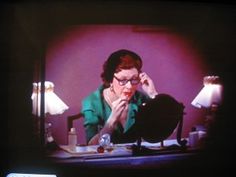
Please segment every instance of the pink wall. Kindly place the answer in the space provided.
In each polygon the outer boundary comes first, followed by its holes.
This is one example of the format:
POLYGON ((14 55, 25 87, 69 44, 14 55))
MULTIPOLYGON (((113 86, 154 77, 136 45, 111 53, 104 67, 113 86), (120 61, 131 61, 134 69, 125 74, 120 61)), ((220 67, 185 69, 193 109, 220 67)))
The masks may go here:
MULTIPOLYGON (((142 58, 144 63, 143 70, 149 74, 155 83, 157 90, 161 93, 168 93, 174 97, 185 105, 185 111, 183 133, 183 137, 187 137, 191 127, 203 121, 203 115, 201 110, 195 108, 190 104, 202 86, 202 79, 207 72, 207 68, 204 62, 204 58, 198 48, 194 48, 194 42, 191 38, 178 33, 169 28, 161 26, 147 26, 121 25, 80 25, 78 26, 71 26, 63 31, 56 33, 51 39, 48 44, 46 60, 46 80, 52 81, 55 85, 55 93, 69 106, 69 110, 58 116, 48 116, 47 121, 53 123, 53 134, 56 140, 60 144, 67 144, 67 135, 66 116, 78 113, 81 107, 81 100, 86 96, 97 88, 101 83, 100 74, 102 70, 102 64, 113 51, 123 48, 131 50, 139 54, 142 58)), ((78 139, 79 143, 85 143, 85 135, 83 127, 83 119, 76 122, 79 133, 78 139)), ((175 131, 171 137, 175 137, 175 131)))

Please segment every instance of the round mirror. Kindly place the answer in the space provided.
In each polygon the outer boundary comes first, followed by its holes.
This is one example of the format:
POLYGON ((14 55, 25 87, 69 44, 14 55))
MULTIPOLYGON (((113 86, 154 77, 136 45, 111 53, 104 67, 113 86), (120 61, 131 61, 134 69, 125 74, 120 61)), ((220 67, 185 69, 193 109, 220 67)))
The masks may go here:
POLYGON ((143 138, 146 141, 152 143, 160 142, 168 138, 173 132, 177 126, 179 122, 183 117, 183 112, 184 108, 183 104, 178 102, 174 98, 167 94, 158 94, 155 98, 150 100, 146 103, 140 107, 139 111, 137 113, 136 121, 139 134, 139 137, 143 138))

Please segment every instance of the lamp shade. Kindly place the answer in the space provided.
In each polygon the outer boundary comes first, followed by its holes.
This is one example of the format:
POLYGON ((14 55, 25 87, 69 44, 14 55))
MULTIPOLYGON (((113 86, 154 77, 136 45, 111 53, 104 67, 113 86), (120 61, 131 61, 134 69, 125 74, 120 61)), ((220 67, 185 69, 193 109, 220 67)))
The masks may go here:
MULTIPOLYGON (((69 108, 54 92, 54 85, 53 83, 49 81, 45 81, 44 85, 45 87, 45 91, 44 95, 45 99, 45 105, 44 103, 45 109, 44 107, 45 112, 44 112, 45 114, 48 113, 52 115, 62 114, 63 112, 69 108)), ((33 92, 31 97, 32 101, 32 113, 36 115, 40 115, 41 96, 41 82, 37 83, 33 83, 33 92)))
POLYGON ((222 95, 223 87, 220 83, 219 81, 219 77, 217 76, 205 76, 203 82, 204 86, 198 94, 191 103, 194 106, 198 108, 203 108, 201 107, 207 108, 211 107, 213 104, 216 105, 220 105, 222 101, 222 95))

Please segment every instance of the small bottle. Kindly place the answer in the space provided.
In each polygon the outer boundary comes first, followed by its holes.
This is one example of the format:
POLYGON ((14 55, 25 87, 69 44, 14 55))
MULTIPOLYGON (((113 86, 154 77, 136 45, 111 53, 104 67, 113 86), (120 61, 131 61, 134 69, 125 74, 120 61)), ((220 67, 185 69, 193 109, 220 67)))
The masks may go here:
POLYGON ((103 147, 106 147, 110 145, 110 135, 106 133, 107 134, 103 134, 99 139, 99 145, 103 147))
POLYGON ((71 150, 75 151, 76 150, 77 140, 77 136, 76 129, 75 128, 71 128, 68 134, 68 145, 70 149, 71 150))
POLYGON ((189 134, 189 146, 193 148, 196 148, 198 146, 198 142, 199 138, 198 132, 194 126, 189 134))

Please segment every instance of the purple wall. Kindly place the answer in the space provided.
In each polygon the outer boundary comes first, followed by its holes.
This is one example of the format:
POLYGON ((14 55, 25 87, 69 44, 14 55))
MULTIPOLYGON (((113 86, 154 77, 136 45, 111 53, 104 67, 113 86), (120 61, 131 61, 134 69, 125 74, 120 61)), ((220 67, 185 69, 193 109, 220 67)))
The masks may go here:
MULTIPOLYGON (((204 58, 198 48, 194 48, 194 42, 191 38, 178 33, 162 26, 144 26, 122 25, 82 25, 78 26, 73 26, 55 34, 51 39, 48 44, 46 60, 46 80, 52 81, 55 85, 55 93, 69 106, 69 110, 58 116, 48 116, 46 121, 53 123, 53 134, 56 140, 60 144, 67 144, 67 132, 66 117, 78 113, 81 107, 81 100, 86 96, 97 88, 101 83, 100 75, 103 63, 113 51, 123 48, 132 50, 140 55, 144 61, 143 71, 147 72, 152 78, 159 93, 168 93, 174 97, 185 105, 185 109, 183 133, 183 137, 187 137, 191 127, 202 122, 204 117, 201 110, 195 108, 190 104, 202 86, 202 80, 207 72, 207 68, 204 62, 204 58)), ((83 127, 83 121, 82 119, 75 122, 79 132, 78 143, 85 143, 85 135, 83 127)), ((169 137, 171 138, 175 136, 175 132, 169 137)))

